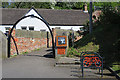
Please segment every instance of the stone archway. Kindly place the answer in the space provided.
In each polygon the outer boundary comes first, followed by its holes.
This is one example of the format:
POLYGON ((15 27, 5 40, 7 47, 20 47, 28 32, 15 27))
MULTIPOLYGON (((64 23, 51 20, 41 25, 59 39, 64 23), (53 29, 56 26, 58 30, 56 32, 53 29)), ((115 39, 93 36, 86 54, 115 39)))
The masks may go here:
POLYGON ((48 28, 50 32, 52 39, 52 46, 53 56, 55 59, 55 47, 54 43, 53 34, 47 22, 44 20, 36 16, 32 15, 27 15, 29 16, 25 16, 21 18, 15 23, 10 31, 8 38, 8 59, 10 56, 10 44, 12 36, 13 35, 11 35, 13 30, 20 21, 28 17, 31 17, 36 18, 45 23, 45 24, 48 28))

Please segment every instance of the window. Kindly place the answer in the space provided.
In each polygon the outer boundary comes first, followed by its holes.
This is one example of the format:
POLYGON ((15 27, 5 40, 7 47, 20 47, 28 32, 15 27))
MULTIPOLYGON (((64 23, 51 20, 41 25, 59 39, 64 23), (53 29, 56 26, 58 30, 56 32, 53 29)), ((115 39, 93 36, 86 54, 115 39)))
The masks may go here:
POLYGON ((41 29, 40 31, 47 31, 45 29, 41 29))
POLYGON ((61 27, 55 27, 55 29, 61 29, 61 27))
POLYGON ((26 30, 28 28, 26 27, 21 27, 22 30, 26 30))
POLYGON ((5 29, 6 33, 10 33, 9 32, 10 27, 6 27, 5 29))
POLYGON ((6 27, 6 31, 9 31, 10 27, 6 27))
POLYGON ((9 32, 10 31, 6 31, 7 35, 9 32))
POLYGON ((5 35, 8 36, 10 27, 5 27, 5 33, 6 31, 5 35))
POLYGON ((34 30, 34 27, 29 27, 29 30, 34 30))

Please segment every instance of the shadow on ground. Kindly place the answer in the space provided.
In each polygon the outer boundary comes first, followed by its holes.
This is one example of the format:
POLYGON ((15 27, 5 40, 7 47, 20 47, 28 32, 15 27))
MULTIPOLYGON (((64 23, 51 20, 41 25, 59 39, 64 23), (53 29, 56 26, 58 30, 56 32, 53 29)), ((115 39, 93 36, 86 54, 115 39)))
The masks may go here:
MULTIPOLYGON (((103 77, 104 76, 116 76, 114 74, 110 73, 103 73, 103 77)), ((94 73, 97 74, 102 75, 101 73, 94 73)))
POLYGON ((52 49, 51 49, 44 50, 48 53, 44 54, 40 55, 42 54, 27 54, 23 56, 31 56, 40 57, 51 58, 55 58, 53 56, 52 49))
POLYGON ((51 52, 46 54, 42 57, 49 58, 54 58, 53 55, 53 53, 51 52))

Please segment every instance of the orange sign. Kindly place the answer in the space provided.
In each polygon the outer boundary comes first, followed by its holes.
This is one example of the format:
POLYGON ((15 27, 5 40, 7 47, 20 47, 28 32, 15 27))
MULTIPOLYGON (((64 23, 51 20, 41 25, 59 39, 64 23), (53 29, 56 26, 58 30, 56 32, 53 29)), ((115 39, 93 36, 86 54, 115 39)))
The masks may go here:
POLYGON ((57 36, 56 39, 56 46, 59 47, 63 46, 63 47, 67 46, 67 37, 65 36, 57 36))
POLYGON ((65 47, 60 47, 57 49, 57 53, 60 54, 65 54, 65 47))

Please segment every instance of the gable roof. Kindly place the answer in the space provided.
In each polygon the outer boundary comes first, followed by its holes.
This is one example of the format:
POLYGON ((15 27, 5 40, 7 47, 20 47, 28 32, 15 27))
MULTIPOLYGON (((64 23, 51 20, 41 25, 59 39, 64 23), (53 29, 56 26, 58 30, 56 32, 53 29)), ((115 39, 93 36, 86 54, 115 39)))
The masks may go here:
MULTIPOLYGON (((36 10, 34 9, 37 13, 45 19, 49 24, 50 25, 83 25, 89 18, 89 14, 87 13, 82 12, 84 11, 76 10, 60 10, 44 9, 36 9, 36 10)), ((2 22, 3 26, 4 24, 8 25, 12 24, 11 25, 15 23, 16 21, 22 17, 28 12, 29 12, 29 9, 24 9, 8 8, 2 8, 2 22)))

